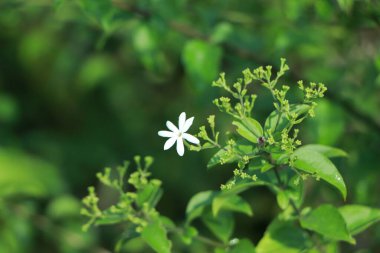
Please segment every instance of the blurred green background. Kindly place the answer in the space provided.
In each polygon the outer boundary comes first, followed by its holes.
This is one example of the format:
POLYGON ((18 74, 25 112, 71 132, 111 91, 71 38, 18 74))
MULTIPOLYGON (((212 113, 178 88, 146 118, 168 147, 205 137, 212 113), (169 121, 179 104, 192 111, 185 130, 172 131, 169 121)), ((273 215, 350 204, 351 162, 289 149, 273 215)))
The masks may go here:
MULTIPOLYGON (((379 163, 380 143, 380 2, 375 0, 257 0, 253 1, 213 0, 167 0, 1 0, 0 5, 0 252, 45 252, 70 253, 111 251, 121 231, 120 227, 93 229, 88 234, 79 230, 84 221, 79 215, 80 199, 85 196, 89 185, 97 185, 95 173, 106 166, 116 166, 138 154, 155 156, 153 175, 164 182, 165 194, 158 208, 162 214, 171 217, 179 223, 183 220, 187 201, 195 193, 203 190, 216 189, 231 175, 231 167, 226 166, 210 171, 206 171, 206 164, 213 152, 187 152, 183 158, 178 156, 174 149, 163 152, 164 139, 157 136, 157 131, 164 129, 166 120, 176 121, 182 111, 196 118, 190 133, 196 133, 199 126, 206 123, 206 117, 217 112, 211 101, 221 93, 210 84, 222 70, 231 81, 238 77, 244 68, 270 64, 278 67, 280 57, 286 57, 291 70, 281 83, 293 86, 299 80, 324 82, 329 89, 326 99, 320 101, 316 118, 308 121, 302 131, 303 143, 315 142, 340 147, 350 154, 349 160, 339 159, 335 161, 346 181, 349 190, 347 202, 380 207, 379 163)), ((278 211, 274 197, 263 188, 244 195, 252 204, 255 216, 247 221, 245 216, 237 216, 236 236, 245 236, 257 243, 268 224, 278 211)), ((306 205, 315 206, 325 201, 339 205, 344 204, 336 192, 323 183, 308 182, 306 205)), ((375 226, 359 236, 357 246, 342 245, 342 252, 380 252, 380 226, 375 226)), ((273 108, 269 94, 258 87, 254 89, 259 95, 254 114, 261 122, 273 108)), ((100 194, 105 206, 113 201, 115 195, 101 187, 100 194)), ((217 116, 217 128, 228 131, 227 118, 217 116)), ((150 252, 137 242, 127 252, 150 252)), ((198 245, 180 252, 208 252, 198 245)))

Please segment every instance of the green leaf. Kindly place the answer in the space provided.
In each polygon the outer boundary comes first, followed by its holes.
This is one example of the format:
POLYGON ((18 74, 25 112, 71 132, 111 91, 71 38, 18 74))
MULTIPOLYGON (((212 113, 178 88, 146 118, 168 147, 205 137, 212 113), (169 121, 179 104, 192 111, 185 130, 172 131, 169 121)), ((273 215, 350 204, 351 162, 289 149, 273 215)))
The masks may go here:
POLYGON ((306 149, 314 151, 319 153, 329 158, 338 157, 347 157, 347 153, 344 151, 340 149, 332 147, 326 145, 314 144, 308 144, 310 145, 305 145, 299 148, 300 149, 306 149))
POLYGON ((236 132, 241 136, 249 141, 253 143, 258 143, 258 136, 257 136, 249 130, 246 126, 239 122, 235 121, 234 121, 231 123, 237 127, 236 132))
POLYGON ((239 156, 234 153, 230 153, 223 149, 220 150, 212 156, 207 165, 207 168, 211 168, 215 166, 216 165, 220 164, 221 157, 222 159, 223 157, 224 163, 232 163, 238 160, 239 158, 239 156))
POLYGON ((288 207, 289 203, 289 198, 286 191, 281 190, 277 193, 276 200, 277 198, 277 202, 280 208, 284 210, 288 207))
POLYGON ((346 128, 345 117, 344 109, 340 106, 331 102, 326 99, 321 99, 318 103, 318 105, 315 110, 316 117, 309 121, 305 122, 307 127, 305 133, 310 141, 310 143, 317 143, 327 145, 334 145, 337 141, 341 139, 344 133, 346 128))
MULTIPOLYGON (((270 114, 266 120, 264 127, 264 128, 267 132, 269 129, 273 133, 277 132, 278 134, 273 135, 277 137, 281 131, 290 125, 289 121, 284 113, 281 113, 279 120, 278 119, 280 113, 276 110, 270 114), (277 127, 276 126, 277 123, 277 127)), ((300 105, 290 105, 290 113, 295 113, 301 116, 307 113, 311 106, 303 104, 298 104, 300 105)))
POLYGON ((355 242, 354 238, 352 238, 348 231, 347 226, 343 217, 340 213, 338 209, 329 204, 325 204, 318 207, 307 214, 301 217, 300 222, 302 227, 316 232, 324 236, 325 238, 338 241, 342 240, 354 244, 355 242))
POLYGON ((276 218, 270 225, 267 229, 263 237, 259 242, 256 248, 256 253, 297 253, 301 252, 310 246, 310 241, 308 241, 307 236, 301 229, 294 225, 294 222, 290 221, 283 221, 276 218))
POLYGON ((197 86, 196 86, 199 90, 203 90, 209 86, 207 84, 212 82, 217 76, 219 72, 219 68, 222 55, 222 51, 220 47, 215 45, 210 44, 204 41, 198 40, 189 40, 186 44, 183 50, 182 55, 182 59, 186 72, 197 86))
POLYGON ((198 235, 198 233, 197 229, 191 226, 185 226, 181 235, 181 239, 186 245, 190 245, 191 244, 194 237, 198 235))
POLYGON ((336 187, 341 193, 345 200, 347 192, 345 184, 341 175, 333 163, 327 158, 321 154, 312 150, 299 148, 292 154, 298 159, 294 163, 294 167, 298 169, 318 176, 330 184, 336 187))
POLYGON ((109 211, 111 210, 107 210, 103 212, 104 214, 104 215, 96 219, 95 224, 98 225, 107 225, 116 224, 122 222, 126 220, 126 215, 124 214, 116 213, 109 211))
POLYGON ((299 180, 299 176, 297 175, 295 175, 295 176, 291 178, 287 189, 285 190, 287 194, 288 197, 294 201, 297 207, 299 207, 301 206, 303 202, 304 184, 303 180, 299 180), (298 183, 295 183, 297 179, 298 179, 298 183))
POLYGON ((221 43, 228 39, 228 38, 233 32, 233 27, 230 23, 224 22, 220 22, 222 23, 217 24, 213 32, 210 37, 210 41, 214 43, 221 43))
POLYGON ((149 184, 145 185, 142 189, 138 191, 137 196, 137 204, 141 207, 142 207, 144 203, 148 203, 150 207, 154 207, 162 196, 163 192, 161 188, 160 187, 161 183, 160 181, 155 179, 156 180, 152 180, 149 184))
POLYGON ((343 217, 346 222, 349 231, 353 236, 363 231, 372 225, 380 220, 380 209, 376 208, 371 208, 366 206, 356 205, 347 205, 340 208, 339 207, 339 211, 343 217))
POLYGON ((186 211, 187 221, 188 223, 192 221, 194 219, 202 215, 203 211, 204 211, 205 207, 210 206, 212 203, 213 198, 217 195, 217 192, 211 191, 206 191, 198 193, 191 198, 187 206, 186 211))
POLYGON ((219 212, 218 216, 215 217, 210 210, 210 211, 206 213, 202 216, 202 220, 203 222, 217 238, 226 243, 228 242, 230 237, 232 234, 234 227, 234 220, 233 216, 231 212, 219 212))
POLYGON ((37 197, 42 197, 55 196, 61 194, 64 189, 64 184, 58 172, 57 168, 51 164, 36 157, 14 150, 0 149, 0 196, 3 197, 13 195, 23 195, 37 197))
POLYGON ((254 146, 253 148, 252 145, 244 145, 238 144, 233 147, 233 152, 227 152, 226 150, 222 149, 217 152, 209 161, 207 165, 207 168, 211 168, 215 166, 216 165, 220 164, 221 158, 223 161, 223 163, 231 163, 235 162, 239 160, 239 156, 237 154, 245 155, 246 154, 252 154, 254 150, 254 146))
POLYGON ((166 233, 166 231, 160 221, 157 219, 147 225, 143 230, 141 234, 142 237, 147 244, 158 253, 170 253, 171 251, 171 243, 168 239, 166 233))
POLYGON ((47 209, 47 213, 50 218, 57 219, 63 219, 73 217, 77 217, 78 213, 80 212, 81 206, 81 202, 76 198, 70 195, 63 195, 61 196, 56 198, 50 202, 47 209))
POLYGON ((220 194, 213 199, 212 204, 212 211, 214 216, 218 216, 219 212, 223 210, 239 212, 243 213, 249 216, 252 216, 253 214, 250 206, 244 199, 237 195, 230 195, 220 194))
POLYGON ((244 118, 242 121, 242 122, 247 129, 251 132, 258 138, 262 136, 263 134, 263 129, 260 123, 259 122, 252 118, 244 118))
MULTIPOLYGON (((124 245, 133 239, 134 239, 140 236, 139 235, 136 231, 136 225, 131 225, 133 226, 127 226, 124 230, 117 242, 114 248, 116 253, 122 252, 124 245)), ((142 242, 143 244, 143 241, 142 242)))
POLYGON ((229 195, 238 194, 242 192, 247 190, 252 187, 270 185, 268 184, 270 183, 258 180, 257 181, 251 182, 239 182, 234 185, 231 189, 223 191, 223 195, 229 195))
POLYGON ((354 1, 352 0, 337 0, 338 3, 341 9, 347 13, 349 13, 351 10, 354 3, 354 1))
POLYGON ((231 253, 255 253, 256 251, 255 247, 251 241, 247 239, 241 239, 236 245, 232 247, 230 251, 227 252, 231 253))

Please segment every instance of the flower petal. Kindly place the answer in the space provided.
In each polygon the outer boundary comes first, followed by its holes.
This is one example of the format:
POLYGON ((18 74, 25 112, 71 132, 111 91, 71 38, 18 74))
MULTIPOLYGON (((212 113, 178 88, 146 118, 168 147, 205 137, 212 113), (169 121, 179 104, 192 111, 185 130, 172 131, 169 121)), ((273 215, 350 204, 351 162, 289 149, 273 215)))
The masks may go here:
POLYGON ((178 126, 179 131, 184 132, 182 129, 184 128, 186 120, 186 113, 184 112, 182 112, 179 117, 178 126))
POLYGON ((183 156, 184 154, 184 144, 182 138, 178 138, 177 140, 177 144, 176 147, 178 155, 183 156))
POLYGON ((166 125, 168 128, 170 130, 175 133, 178 133, 179 131, 178 129, 172 122, 168 121, 167 120, 166 125))
POLYGON ((172 147, 176 141, 177 139, 176 137, 172 137, 170 138, 165 142, 164 146, 164 150, 166 150, 172 147))
POLYGON ((201 142, 194 136, 186 133, 182 133, 184 134, 182 135, 184 139, 194 144, 198 144, 201 142))
POLYGON ((159 131, 158 134, 159 136, 164 137, 172 137, 176 135, 175 133, 168 131, 159 131))
POLYGON ((189 129, 193 123, 194 117, 190 117, 192 118, 187 119, 183 127, 184 128, 180 128, 181 132, 183 132, 183 133, 189 130, 189 129))

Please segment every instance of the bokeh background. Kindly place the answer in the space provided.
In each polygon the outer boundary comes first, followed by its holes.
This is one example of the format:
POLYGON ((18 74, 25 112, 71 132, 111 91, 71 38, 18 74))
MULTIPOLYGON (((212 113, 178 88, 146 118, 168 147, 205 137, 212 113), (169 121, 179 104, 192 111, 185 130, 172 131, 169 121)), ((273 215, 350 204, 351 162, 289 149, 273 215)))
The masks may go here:
MULTIPOLYGON (((329 89, 326 98, 320 101, 316 118, 308 121, 302 131, 303 143, 312 142, 336 146, 347 151, 350 158, 334 160, 348 184, 348 202, 380 207, 379 161, 380 149, 380 2, 376 0, 257 0, 253 1, 215 0, 23 0, 1 0, 0 5, 0 253, 43 252, 71 253, 111 251, 121 231, 121 227, 96 228, 85 234, 80 230, 84 220, 79 214, 80 200, 86 194, 88 185, 98 186, 95 173, 107 166, 116 166, 138 154, 155 156, 153 175, 163 181, 165 194, 158 207, 159 211, 179 223, 183 220, 187 201, 196 192, 217 188, 231 176, 231 167, 225 166, 207 172, 206 165, 213 151, 200 153, 186 152, 185 157, 179 157, 174 149, 163 152, 164 139, 157 136, 157 131, 164 129, 166 120, 176 121, 182 111, 196 118, 190 133, 196 133, 199 126, 206 123, 207 115, 218 113, 211 101, 221 93, 210 84, 223 70, 231 81, 240 76, 242 70, 268 64, 278 66, 280 57, 286 57, 291 69, 281 83, 293 86, 299 80, 324 82, 329 89)), ((247 222, 246 217, 237 216, 236 236, 247 236, 257 243, 268 224, 278 211, 275 200, 271 193, 262 188, 244 195, 252 204, 255 216, 247 222)), ((335 191, 325 184, 308 182, 306 205, 315 206, 322 202, 344 204, 335 191)), ((342 252, 380 252, 380 226, 375 226, 359 236, 357 246, 342 245, 342 252)), ((253 114, 262 121, 273 108, 269 95, 257 86, 255 91, 260 95, 253 114)), ((100 194, 105 206, 114 199, 113 194, 100 187, 100 194)), ((227 118, 217 115, 217 128, 228 131, 227 118)), ((127 252, 150 252, 136 242, 127 252)), ((200 252, 204 250, 195 246, 182 252, 200 252)))

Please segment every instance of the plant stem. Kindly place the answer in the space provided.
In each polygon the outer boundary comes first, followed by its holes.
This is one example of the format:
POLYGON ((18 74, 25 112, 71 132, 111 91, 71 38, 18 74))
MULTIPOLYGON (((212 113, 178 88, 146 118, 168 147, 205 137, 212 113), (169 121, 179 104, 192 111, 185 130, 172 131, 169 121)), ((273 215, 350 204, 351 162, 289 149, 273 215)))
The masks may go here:
MULTIPOLYGON (((324 253, 325 251, 321 246, 320 244, 313 235, 313 232, 309 231, 310 230, 305 229, 306 232, 309 237, 313 242, 315 246, 316 246, 318 251, 324 253)), ((275 175, 277 179, 279 185, 281 189, 284 189, 285 187, 284 183, 282 182, 278 168, 277 164, 276 166, 275 164, 274 171, 275 175)), ((289 197, 289 202, 295 212, 296 212, 298 219, 300 219, 301 215, 301 211, 297 206, 293 199, 290 199, 289 197)), ((271 156, 270 159, 272 160, 271 156)))

